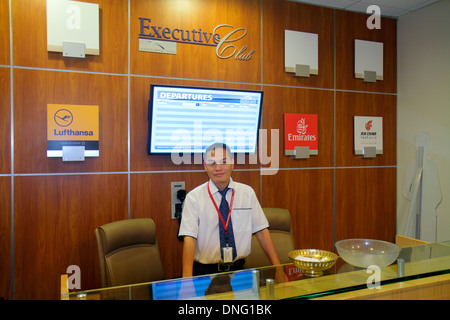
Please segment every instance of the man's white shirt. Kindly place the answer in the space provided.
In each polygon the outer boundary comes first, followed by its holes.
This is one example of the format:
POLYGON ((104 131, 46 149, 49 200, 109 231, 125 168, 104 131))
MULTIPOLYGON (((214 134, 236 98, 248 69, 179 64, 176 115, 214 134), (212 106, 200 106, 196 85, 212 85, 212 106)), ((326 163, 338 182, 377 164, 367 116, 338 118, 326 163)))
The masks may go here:
MULTIPOLYGON (((194 260, 200 263, 207 264, 218 263, 222 262, 220 249, 219 227, 220 219, 217 211, 208 193, 208 184, 212 196, 218 208, 220 204, 221 196, 213 182, 209 181, 197 187, 187 194, 183 207, 182 218, 179 232, 179 236, 189 236, 197 239, 196 244, 194 260)), ((268 222, 253 189, 249 186, 241 183, 235 182, 230 178, 229 189, 225 197, 230 205, 232 192, 231 188, 235 190, 231 216, 236 247, 237 255, 236 259, 241 259, 246 257, 250 254, 251 248, 251 238, 253 234, 268 227, 268 222)))

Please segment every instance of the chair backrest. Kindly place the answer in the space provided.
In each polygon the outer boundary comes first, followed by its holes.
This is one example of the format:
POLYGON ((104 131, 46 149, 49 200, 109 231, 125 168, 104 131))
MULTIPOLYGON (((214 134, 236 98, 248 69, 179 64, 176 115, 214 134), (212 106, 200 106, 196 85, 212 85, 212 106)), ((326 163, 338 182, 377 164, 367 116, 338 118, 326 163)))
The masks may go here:
POLYGON ((164 274, 156 233, 156 228, 154 220, 147 218, 116 221, 100 226, 95 231, 98 248, 100 264, 101 282, 103 287, 115 286, 160 280, 164 280, 164 274))
MULTIPOLYGON (((263 210, 269 223, 269 230, 281 264, 290 263, 288 255, 289 252, 295 249, 291 220, 289 210, 278 208, 263 208, 263 210)), ((251 268, 271 265, 270 261, 261 246, 255 235, 252 236, 251 253, 246 259, 246 268, 251 268)))

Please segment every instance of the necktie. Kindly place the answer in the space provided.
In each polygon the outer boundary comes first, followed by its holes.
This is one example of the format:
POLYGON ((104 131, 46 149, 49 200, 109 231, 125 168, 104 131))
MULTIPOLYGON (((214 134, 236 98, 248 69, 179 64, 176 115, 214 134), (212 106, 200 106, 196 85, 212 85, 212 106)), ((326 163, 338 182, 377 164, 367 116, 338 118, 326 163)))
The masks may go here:
MULTIPOLYGON (((223 224, 221 219, 219 217, 219 226, 220 240, 222 260, 223 258, 224 260, 222 248, 228 246, 233 248, 233 260, 235 259, 237 254, 236 252, 236 248, 235 244, 232 224, 231 217, 230 218, 226 232, 223 224)), ((228 188, 224 190, 219 192, 222 197, 220 205, 219 210, 225 223, 227 222, 229 211, 229 205, 226 199, 226 195, 228 188)))

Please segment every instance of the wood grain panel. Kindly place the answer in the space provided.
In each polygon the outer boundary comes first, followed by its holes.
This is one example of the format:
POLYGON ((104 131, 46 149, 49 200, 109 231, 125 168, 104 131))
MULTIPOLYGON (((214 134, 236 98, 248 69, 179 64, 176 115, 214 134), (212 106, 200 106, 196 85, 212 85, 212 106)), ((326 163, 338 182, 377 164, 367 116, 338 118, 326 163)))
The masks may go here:
POLYGON ((329 8, 314 6, 287 1, 271 0, 264 0, 263 5, 263 83, 291 85, 312 87, 331 88, 334 86, 334 64, 333 60, 334 34, 333 30, 334 26, 334 10, 329 8), (318 34, 319 66, 319 75, 312 75, 308 78, 302 77, 296 77, 295 74, 285 72, 284 46, 285 48, 284 34, 285 30, 299 31, 318 34))
POLYGON ((127 175, 71 175, 67 176, 49 176, 15 177, 14 188, 15 195, 14 214, 14 299, 59 299, 59 283, 60 275, 66 272, 67 266, 76 265, 81 268, 81 289, 97 288, 101 287, 97 248, 94 231, 97 226, 114 221, 127 218, 127 175))
POLYGON ((37 0, 33 1, 23 0, 16 0, 12 2, 13 22, 13 39, 14 61, 15 65, 31 67, 51 68, 121 73, 127 73, 128 59, 128 31, 128 0, 117 0, 111 1, 107 0, 85 1, 83 2, 99 3, 99 11, 100 55, 87 55, 85 59, 62 58, 62 53, 47 52, 46 0, 37 0))
POLYGON ((396 123, 397 119, 396 112, 396 95, 391 95, 364 93, 342 92, 336 92, 336 166, 373 166, 396 165, 396 141, 397 137, 396 128, 396 123), (377 116, 383 118, 383 155, 378 155, 374 158, 365 158, 354 154, 354 116, 377 116))
POLYGON ((370 15, 340 10, 336 10, 336 85, 337 89, 357 90, 395 93, 397 90, 397 54, 396 19, 381 17, 381 29, 367 29, 366 22, 370 15), (368 83, 354 77, 354 39, 379 42, 383 42, 383 70, 384 80, 373 83, 368 83))
POLYGON ((396 168, 350 168, 336 170, 336 241, 351 238, 363 238, 384 240, 391 242, 395 242, 396 225, 396 168))
POLYGON ((333 170, 327 169, 310 170, 306 169, 304 170, 280 170, 277 174, 263 176, 263 207, 275 207, 284 208, 290 211, 293 229, 296 248, 311 248, 322 249, 333 251, 334 243, 333 191, 333 170))
MULTIPOLYGON (((251 82, 256 83, 261 81, 260 4, 260 0, 232 1, 228 0, 175 1, 157 1, 137 0, 131 2, 131 21, 130 36, 131 58, 131 73, 158 76, 178 77, 251 82), (151 29, 153 27, 162 33, 166 27, 170 31, 165 36, 173 40, 172 31, 176 29, 186 31, 183 38, 187 39, 187 31, 190 31, 190 40, 194 42, 192 31, 196 31, 196 44, 191 44, 176 42, 176 54, 168 54, 145 52, 139 51, 139 35, 141 31, 140 17, 152 20, 144 22, 143 35, 158 35, 151 29), (217 33, 223 38, 230 32, 239 28, 244 28, 248 31, 243 38, 238 39, 245 34, 243 30, 237 32, 227 39, 232 40, 218 48, 219 52, 228 46, 219 58, 216 54, 216 46, 199 45, 198 32, 207 33, 208 38, 216 27, 223 24, 230 26, 217 29, 217 33), (255 50, 248 61, 236 60, 236 56, 242 48, 245 56, 255 50), (226 59, 222 57, 233 55, 226 59)), ((176 31, 175 38, 182 39, 181 32, 176 31)), ((208 43, 214 44, 211 38, 208 43)), ((207 42, 203 36, 203 44, 207 42)), ((163 39, 162 34, 159 39, 163 39)))
POLYGON ((10 65, 10 43, 9 10, 9 1, 0 1, 0 65, 10 65))
MULTIPOLYGON (((334 96, 332 91, 264 86, 263 128, 269 130, 274 129, 279 130, 278 153, 279 153, 279 168, 306 167, 333 166, 334 140, 333 141, 334 127, 334 96), (293 113, 318 114, 318 156, 312 156, 308 159, 295 160, 292 156, 284 156, 284 150, 285 146, 284 141, 284 113, 293 113)), ((269 143, 267 155, 277 154, 272 152, 271 146, 269 143)), ((268 134, 268 141, 270 142, 270 137, 268 134)))
POLYGON ((57 72, 49 71, 15 69, 14 74, 14 124, 15 146, 14 153, 15 169, 16 173, 59 172, 127 171, 127 78, 120 76, 57 72), (71 162, 63 163, 62 158, 46 158, 47 142, 47 107, 48 103, 91 105, 99 105, 99 122, 100 135, 99 140, 100 157, 88 158, 82 162, 71 162))
MULTIPOLYGON (((155 219, 166 278, 180 277, 182 244, 177 238, 178 222, 170 218, 170 181, 185 181, 187 191, 208 180, 201 164, 174 165, 169 156, 149 156, 146 151, 148 128, 148 103, 150 83, 257 90, 264 88, 263 129, 279 129, 279 171, 273 175, 260 176, 260 163, 236 165, 232 179, 251 185, 265 207, 281 207, 291 211, 296 247, 334 250, 334 240, 357 237, 377 238, 393 242, 395 233, 396 187, 396 96, 386 93, 396 93, 396 20, 383 18, 381 31, 366 29, 367 15, 278 0, 201 0, 195 1, 163 0, 86 0, 100 5, 100 56, 88 56, 83 60, 63 59, 61 53, 48 53, 46 47, 46 0, 13 0, 12 4, 14 40, 14 168, 16 174, 31 174, 14 177, 14 201, 11 205, 11 176, 0 177, 0 297, 9 298, 13 282, 13 299, 59 299, 59 279, 70 264, 80 265, 82 289, 100 288, 98 260, 94 229, 105 223, 128 218, 128 187, 131 218, 148 217, 155 219), (46 158, 46 109, 48 103, 92 104, 100 106, 100 158, 87 158, 83 163, 63 163, 61 158, 46 158), (245 52, 255 51, 249 61, 217 58, 216 47, 177 43, 177 55, 139 52, 140 17, 151 19, 148 26, 209 32, 221 24, 233 25, 220 31, 222 36, 233 28, 247 28, 247 35, 231 44, 238 50, 246 46, 245 52), (319 155, 305 160, 296 160, 283 156, 283 113, 315 113, 319 115, 319 155), (308 78, 298 78, 284 72, 284 29, 319 33, 319 75, 308 78), (372 160, 353 155, 353 119, 355 115, 383 116, 384 132, 384 154, 372 160), (353 78, 354 38, 385 43, 384 80, 371 84, 353 78), (11 257, 11 220, 14 212, 14 256, 11 257), (60 71, 24 69, 20 67, 60 69, 60 71), (130 44, 130 70, 128 70, 128 40, 130 44), (128 3, 130 3, 130 30, 128 30, 128 3), (122 74, 133 73, 129 79, 122 74), (130 167, 130 182, 126 173, 130 167), (109 75, 95 72, 115 73, 109 75)), ((0 66, 0 118, 0 174, 11 174, 9 21, 8 1, 0 1, 0 66)))
MULTIPOLYGON (((218 88, 233 88, 249 90, 260 90, 260 86, 245 84, 222 83, 218 82, 217 83, 189 80, 168 79, 160 78, 131 77, 131 94, 130 98, 131 108, 130 114, 131 134, 131 141, 130 145, 131 153, 131 171, 159 170, 203 170, 201 163, 197 164, 197 158, 191 157, 191 164, 175 164, 170 155, 148 155, 146 148, 148 139, 148 103, 151 84, 162 84, 179 85, 194 86, 218 88)), ((250 168, 258 168, 258 165, 250 165, 247 156, 243 165, 236 165, 235 169, 250 168)))
MULTIPOLYGON (((166 278, 181 277, 181 269, 182 241, 177 239, 178 229, 178 221, 171 219, 171 206, 170 183, 176 181, 184 181, 187 193, 208 180, 207 174, 203 171, 199 172, 147 173, 131 174, 131 218, 139 218, 146 217, 151 218, 155 221, 162 260, 166 278)), ((259 183, 260 177, 258 171, 233 171, 233 180, 252 186, 259 199, 260 189, 259 183)))
POLYGON ((11 103, 10 72, 10 68, 0 68, 0 151, 0 174, 3 173, 4 174, 11 173, 11 128, 10 124, 11 122, 11 103))
POLYGON ((0 253, 0 299, 10 299, 11 287, 11 221, 11 178, 7 176, 0 176, 0 253))

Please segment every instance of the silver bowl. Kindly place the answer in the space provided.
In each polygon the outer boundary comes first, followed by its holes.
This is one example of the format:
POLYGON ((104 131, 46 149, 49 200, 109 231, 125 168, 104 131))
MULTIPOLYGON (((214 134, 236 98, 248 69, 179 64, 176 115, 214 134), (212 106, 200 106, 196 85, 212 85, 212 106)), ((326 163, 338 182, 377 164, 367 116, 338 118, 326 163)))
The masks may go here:
POLYGON ((349 239, 336 242, 335 246, 340 257, 346 262, 352 265, 362 268, 366 268, 372 265, 377 265, 380 269, 393 263, 397 258, 401 249, 400 247, 392 243, 380 240, 366 239, 349 239))

